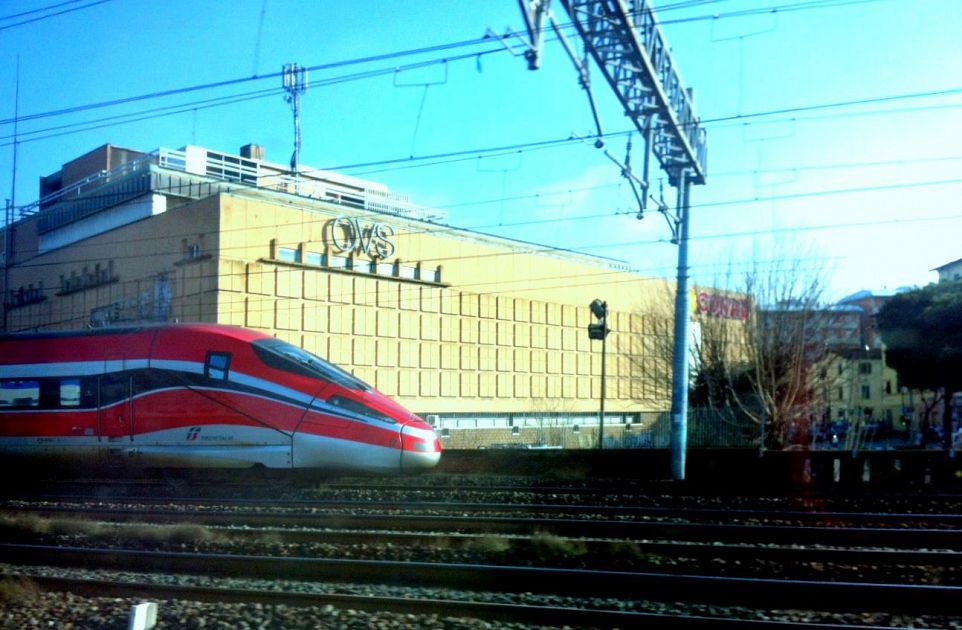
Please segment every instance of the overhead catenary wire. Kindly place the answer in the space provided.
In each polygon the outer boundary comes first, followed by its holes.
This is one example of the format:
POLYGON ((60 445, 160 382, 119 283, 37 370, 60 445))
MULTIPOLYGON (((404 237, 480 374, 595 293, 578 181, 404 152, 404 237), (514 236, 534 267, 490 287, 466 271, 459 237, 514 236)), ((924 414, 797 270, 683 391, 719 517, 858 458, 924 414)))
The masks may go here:
MULTIPOLYGON (((692 236, 692 240, 710 240, 751 237, 772 234, 794 233, 886 225, 904 225, 916 223, 962 220, 962 213, 886 220, 877 218, 870 221, 773 228, 692 236)), ((507 239, 520 249, 491 254, 473 255, 459 254, 455 256, 426 258, 421 262, 438 263, 455 260, 481 259, 499 256, 559 252, 582 253, 586 250, 617 249, 627 246, 645 246, 667 244, 666 239, 655 239, 585 245, 569 250, 561 248, 507 239)), ((618 216, 615 212, 589 214, 572 217, 534 219, 501 225, 493 224, 464 228, 433 224, 425 228, 406 232, 407 236, 421 234, 440 235, 465 231, 475 231, 488 228, 587 220, 618 216)), ((168 241, 197 236, 193 231, 177 235, 151 236, 135 239, 125 237, 120 240, 73 244, 76 249, 90 248, 99 249, 113 245, 129 249, 133 246, 138 251, 127 256, 111 256, 116 261, 143 259, 146 255, 142 250, 143 244, 153 241, 168 241)), ((45 254, 39 254, 34 258, 21 261, 16 268, 25 269, 61 265, 61 263, 41 261, 45 254)), ((101 257, 73 260, 74 264, 95 263, 104 261, 101 257)), ((766 201, 763 197, 741 202, 766 201)), ((225 231, 244 231, 249 228, 243 227, 225 231)), ((169 257, 169 251, 153 255, 169 257)), ((248 245, 237 245, 238 250, 248 249, 248 245)), ((887 186, 876 186, 874 190, 885 190, 887 186)), ((276 228, 283 229, 286 224, 276 224, 276 228)), ((299 221, 287 225, 301 225, 299 221)), ((837 191, 845 194, 851 190, 837 191)), ((223 252, 230 254, 230 247, 223 252)), ((962 183, 961 179, 953 183, 962 183)))
MULTIPOLYGON (((542 147, 532 147, 527 150, 536 150, 542 147)), ((577 220, 577 218, 569 219, 565 218, 557 220, 577 220)), ((799 4, 820 4, 818 3, 796 3, 799 4)), ((821 5, 827 6, 829 3, 822 2, 821 5)), ((834 3, 837 4, 851 4, 851 2, 847 3, 834 3)), ((676 3, 680 5, 684 3, 676 3)), ((473 53, 469 56, 473 57, 473 53)), ((547 146, 554 146, 552 145, 544 145, 547 146)), ((765 198, 768 199, 774 199, 772 198, 765 198)), ((784 198, 783 196, 778 198, 784 198)), ((485 227, 484 225, 479 227, 485 227)), ((759 114, 753 114, 756 115, 761 115, 759 114)), ((110 126, 108 125, 102 125, 105 126, 110 126)), ((486 203, 484 202, 478 202, 481 203, 486 203)), ((592 215, 595 216, 600 216, 598 215, 592 215)), ((344 80, 349 80, 348 78, 344 80)), ((606 214, 605 216, 610 216, 606 214)))
POLYGON ((4 21, 34 15, 33 17, 12 24, 0 25, 0 31, 3 31, 38 22, 63 15, 105 4, 113 0, 92 0, 88 4, 77 7, 63 8, 86 0, 68 0, 58 4, 0 17, 0 21, 4 21), (40 16, 34 16, 38 13, 42 13, 47 11, 54 11, 40 16))
MULTIPOLYGON (((486 281, 459 285, 458 290, 469 289, 465 294, 475 297, 508 297, 526 299, 521 296, 537 292, 599 286, 599 278, 604 286, 611 286, 654 282, 665 283, 665 279, 658 276, 643 276, 610 278, 617 275, 624 276, 624 272, 615 269, 586 274, 582 273, 557 276, 545 276, 537 279, 541 281, 557 281, 557 284, 545 284, 529 288, 512 288, 504 291, 504 280, 486 281)), ((322 307, 353 311, 359 307, 375 308, 390 311, 405 311, 400 303, 420 298, 421 288, 443 289, 423 284, 413 284, 401 288, 402 292, 406 290, 408 295, 391 299, 392 305, 372 304, 369 300, 376 300, 378 295, 377 289, 358 294, 356 290, 352 290, 351 300, 339 301, 313 300, 309 298, 291 298, 280 295, 254 295, 248 296, 262 300, 263 307, 251 309, 248 303, 243 309, 221 311, 228 316, 257 316, 276 313, 275 301, 298 299, 315 303, 322 307)), ((790 264, 793 271, 819 273, 825 270, 825 260, 821 258, 772 259, 771 270, 780 269, 783 265, 790 264), (802 267, 801 263, 810 261, 814 263, 811 268, 802 267)), ((89 310, 79 311, 60 311, 67 318, 34 327, 45 328, 61 325, 67 321, 78 319, 86 319, 89 315, 89 310)), ((746 273, 767 271, 766 261, 751 261, 743 264, 750 267, 746 273)), ((694 268, 708 267, 721 269, 729 277, 733 271, 731 263, 724 265, 693 265, 694 268)), ((319 331, 303 330, 307 334, 339 334, 332 330, 319 331)), ((190 279, 197 281, 214 278, 223 279, 224 275, 195 277, 190 279)), ((723 291, 739 291, 738 286, 714 287, 723 291)), ((350 274, 377 281, 378 276, 367 276, 363 274, 350 274)), ((526 282, 522 279, 515 279, 508 282, 526 282)))
MULTIPOLYGON (((273 72, 262 75, 255 74, 248 77, 241 77, 135 95, 31 114, 20 115, 17 119, 21 122, 103 108, 229 86, 255 81, 275 79, 281 76, 282 72, 273 72)), ((490 43, 490 38, 484 37, 433 45, 307 66, 307 70, 313 73, 339 68, 438 52, 490 43)), ((407 69, 464 59, 473 59, 479 55, 508 52, 502 47, 468 53, 454 58, 448 57, 426 61, 401 67, 407 69)), ((716 122, 796 111, 807 111, 808 107, 783 109, 769 112, 731 116, 715 119, 703 119, 701 123, 716 122)), ((377 74, 360 73, 330 80, 331 84, 347 80, 358 80, 396 71, 398 67, 373 71, 377 74)), ((799 5, 813 5, 808 8, 820 8, 833 5, 839 1, 850 3, 880 2, 885 0, 831 0, 828 6, 824 0, 815 0, 809 2, 795 3, 799 5)), ((722 17, 734 17, 780 9, 775 6, 766 8, 733 13, 729 16, 716 15, 700 17, 704 19, 718 19, 722 17)), ((14 123, 13 119, 0 119, 0 126, 14 123)), ((569 30, 574 26, 569 23, 560 26, 569 30)), ((661 12, 675 7, 669 6, 657 9, 661 12)), ((954 93, 962 90, 958 88, 944 93, 954 93)), ((836 107, 841 105, 835 104, 818 107, 836 107)), ((875 102, 879 99, 870 99, 864 102, 875 102)), ((98 0, 105 3, 111 0, 98 0)), ((898 96, 890 98, 904 98, 898 96)))

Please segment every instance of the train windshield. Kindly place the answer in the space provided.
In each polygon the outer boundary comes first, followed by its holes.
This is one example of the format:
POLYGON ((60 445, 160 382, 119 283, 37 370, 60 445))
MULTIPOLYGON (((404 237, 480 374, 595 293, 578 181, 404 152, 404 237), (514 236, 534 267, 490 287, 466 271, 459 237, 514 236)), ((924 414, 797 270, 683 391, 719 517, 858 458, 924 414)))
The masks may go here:
POLYGON ((278 339, 260 339, 252 342, 252 346, 260 359, 268 366, 285 371, 315 378, 319 378, 355 390, 367 391, 372 389, 368 384, 345 370, 303 349, 278 339))

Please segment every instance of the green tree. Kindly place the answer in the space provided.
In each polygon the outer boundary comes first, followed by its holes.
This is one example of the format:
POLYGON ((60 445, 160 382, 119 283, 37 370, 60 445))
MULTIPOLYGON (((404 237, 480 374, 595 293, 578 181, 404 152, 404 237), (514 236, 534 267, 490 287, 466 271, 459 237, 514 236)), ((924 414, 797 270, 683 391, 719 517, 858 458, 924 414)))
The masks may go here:
POLYGON ((896 295, 882 306, 876 320, 882 339, 886 346, 886 363, 896 370, 903 384, 913 389, 935 391, 944 403, 943 438, 945 447, 950 449, 952 437, 952 403, 955 392, 962 391, 962 281, 935 284, 916 290, 896 295))

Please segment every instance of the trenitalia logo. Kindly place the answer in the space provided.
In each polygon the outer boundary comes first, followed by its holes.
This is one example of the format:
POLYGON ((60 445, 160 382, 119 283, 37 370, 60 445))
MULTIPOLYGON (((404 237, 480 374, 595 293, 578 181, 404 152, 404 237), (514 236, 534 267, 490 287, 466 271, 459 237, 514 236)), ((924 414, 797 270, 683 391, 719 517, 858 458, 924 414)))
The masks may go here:
POLYGON ((391 239, 395 234, 394 228, 390 224, 378 223, 362 224, 358 218, 342 216, 329 221, 330 231, 330 244, 337 250, 342 253, 356 252, 365 254, 370 257, 385 260, 393 256, 396 251, 395 245, 391 239))
POLYGON ((201 430, 201 427, 191 427, 188 432, 187 437, 187 441, 192 441, 197 440, 201 430))

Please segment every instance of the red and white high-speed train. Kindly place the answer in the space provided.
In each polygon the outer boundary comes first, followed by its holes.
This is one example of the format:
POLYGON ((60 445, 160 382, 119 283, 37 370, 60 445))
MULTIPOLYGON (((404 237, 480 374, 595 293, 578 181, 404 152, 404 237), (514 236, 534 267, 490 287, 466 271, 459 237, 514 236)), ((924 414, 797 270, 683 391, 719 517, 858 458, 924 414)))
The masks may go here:
POLYGON ((209 324, 175 324, 134 328, 100 329, 77 332, 0 335, 0 457, 52 458, 82 464, 123 464, 156 468, 284 468, 386 473, 427 470, 438 463, 442 449, 432 426, 346 371, 302 349, 262 333, 238 327, 209 324))

